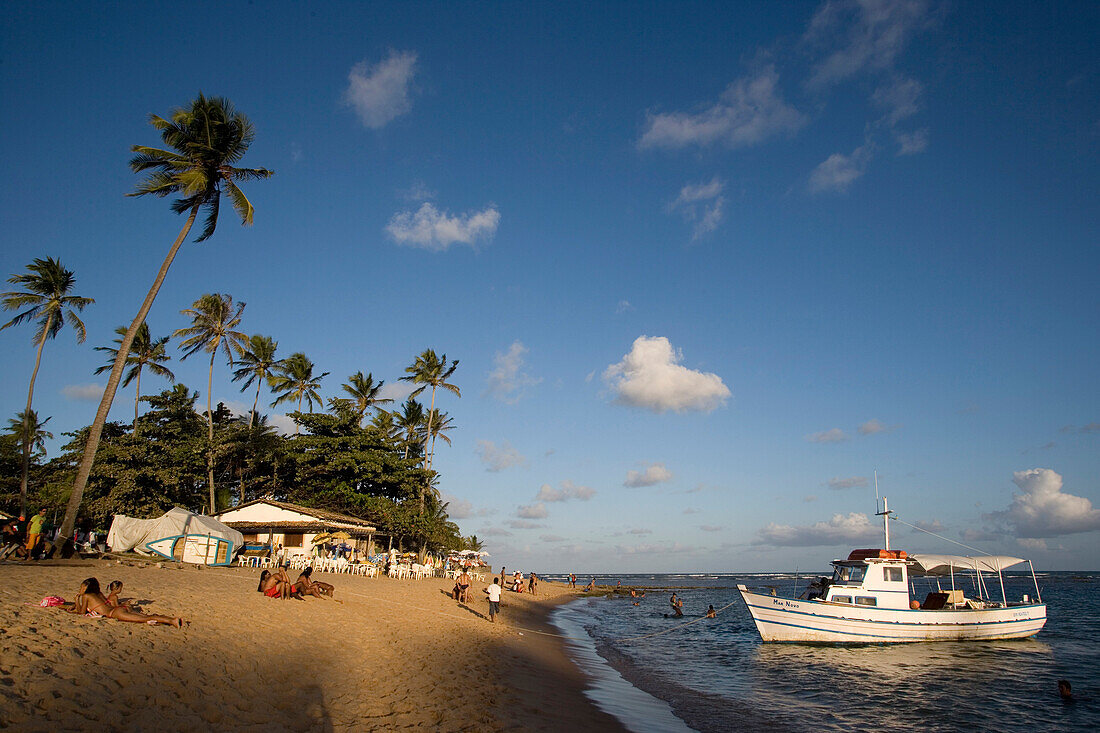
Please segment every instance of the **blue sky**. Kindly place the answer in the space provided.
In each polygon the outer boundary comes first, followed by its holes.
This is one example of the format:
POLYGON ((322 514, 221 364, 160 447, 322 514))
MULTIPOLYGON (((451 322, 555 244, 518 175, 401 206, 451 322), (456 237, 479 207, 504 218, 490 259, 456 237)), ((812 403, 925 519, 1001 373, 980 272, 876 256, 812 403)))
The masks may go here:
MULTIPOLYGON (((358 369, 392 384, 427 346, 458 360, 462 398, 440 397, 457 428, 434 462, 462 532, 484 538, 497 563, 546 571, 724 571, 819 567, 851 546, 877 544, 873 472, 900 518, 991 551, 1031 556, 1041 568, 1100 568, 1100 392, 1097 388, 1100 95, 1096 3, 837 3, 372 4, 8 5, 3 10, 0 87, 5 103, 2 272, 18 273, 35 257, 54 255, 78 275, 78 294, 93 297, 85 345, 67 332, 46 346, 34 404, 56 434, 90 423, 97 404, 99 352, 132 317, 182 221, 161 200, 131 199, 130 145, 160 143, 147 121, 203 93, 230 97, 258 129, 245 164, 272 168, 276 177, 246 187, 256 208, 255 227, 242 228, 227 210, 214 239, 182 249, 147 321, 156 336, 186 325, 179 312, 205 292, 225 292, 246 303, 244 330, 274 336, 283 355, 302 350, 325 372, 325 398, 358 369)), ((21 411, 34 355, 29 328, 1 332, 4 413, 21 411)), ((243 411, 250 405, 219 366, 213 396, 243 411)), ((205 365, 194 359, 170 365, 190 388, 205 391, 205 365)), ((951 546, 898 528, 897 543, 912 550, 951 551, 951 546)), ((117 395, 111 417, 126 420, 133 388, 117 395)))

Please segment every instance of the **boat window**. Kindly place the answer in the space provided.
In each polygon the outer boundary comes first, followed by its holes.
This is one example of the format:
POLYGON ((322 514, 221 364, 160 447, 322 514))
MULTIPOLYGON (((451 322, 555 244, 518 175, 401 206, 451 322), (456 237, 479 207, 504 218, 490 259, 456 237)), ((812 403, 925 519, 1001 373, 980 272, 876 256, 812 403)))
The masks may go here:
POLYGON ((833 583, 847 583, 856 584, 861 583, 864 577, 865 570, 865 566, 840 566, 835 569, 833 583))
POLYGON ((903 575, 901 567, 886 567, 884 570, 884 576, 886 581, 901 582, 903 581, 903 575))
POLYGON ((851 596, 836 595, 829 599, 833 602, 838 603, 851 604, 852 600, 851 596))
POLYGON ((855 605, 868 606, 877 606, 877 602, 876 598, 872 597, 855 597, 855 605))

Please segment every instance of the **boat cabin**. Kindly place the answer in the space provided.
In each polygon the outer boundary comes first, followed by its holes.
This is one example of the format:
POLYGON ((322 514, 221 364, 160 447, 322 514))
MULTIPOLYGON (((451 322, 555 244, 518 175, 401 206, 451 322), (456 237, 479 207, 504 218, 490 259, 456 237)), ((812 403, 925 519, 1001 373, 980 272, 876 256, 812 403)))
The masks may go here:
POLYGON ((904 551, 875 550, 853 550, 847 559, 833 561, 834 573, 823 599, 826 602, 869 607, 896 609, 910 609, 910 603, 907 567, 909 562, 904 551))

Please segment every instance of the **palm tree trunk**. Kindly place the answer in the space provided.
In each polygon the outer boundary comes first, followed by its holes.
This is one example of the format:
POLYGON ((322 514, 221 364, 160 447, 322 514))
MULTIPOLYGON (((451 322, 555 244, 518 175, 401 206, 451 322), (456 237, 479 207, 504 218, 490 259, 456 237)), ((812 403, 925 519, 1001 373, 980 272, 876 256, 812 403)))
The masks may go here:
MULTIPOLYGON (((436 386, 433 384, 431 403, 428 415, 427 431, 424 448, 425 452, 424 467, 430 469, 430 461, 428 453, 428 440, 431 436, 432 419, 434 415, 434 404, 436 393, 436 386)), ((419 516, 423 516, 424 510, 424 491, 422 487, 419 493, 419 516)))
POLYGON ((22 464, 20 488, 21 516, 27 516, 27 501, 29 477, 29 467, 31 448, 30 423, 34 386, 39 369, 42 352, 52 324, 53 316, 52 311, 47 318, 42 337, 38 345, 35 364, 30 381, 27 403, 24 413, 23 426, 22 464))
POLYGON ((216 502, 213 466, 214 450, 214 434, 211 403, 212 395, 212 375, 215 357, 217 352, 217 343, 215 343, 211 356, 208 378, 208 453, 207 458, 208 478, 208 482, 210 501, 210 515, 216 513, 216 502))
POLYGON ((262 377, 257 380, 257 387, 252 413, 251 411, 248 427, 251 432, 253 425, 253 421, 256 415, 256 411, 258 406, 258 399, 261 385, 262 381, 262 377))
POLYGON ((132 431, 133 436, 136 437, 136 431, 138 419, 138 415, 140 396, 140 385, 141 369, 139 364, 136 374, 136 387, 134 413, 134 421, 132 431))
POLYGON ((112 370, 88 437, 59 533, 58 548, 72 538, 76 518, 93 464, 104 426, 125 367, 127 358, 136 332, 147 316, 172 263, 194 222, 200 206, 195 206, 169 251, 137 315, 129 327, 120 344, 112 370))

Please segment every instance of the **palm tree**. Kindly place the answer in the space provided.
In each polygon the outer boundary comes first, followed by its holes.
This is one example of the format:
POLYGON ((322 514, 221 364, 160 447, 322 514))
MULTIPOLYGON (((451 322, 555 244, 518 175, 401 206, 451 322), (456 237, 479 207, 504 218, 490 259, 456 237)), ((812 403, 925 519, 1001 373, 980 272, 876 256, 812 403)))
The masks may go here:
POLYGON ((162 264, 146 297, 125 335, 89 434, 60 531, 61 539, 72 538, 77 514, 109 411, 126 363, 125 359, 138 328, 145 320, 178 250, 189 233, 199 212, 204 209, 207 214, 203 231, 196 241, 203 241, 213 235, 218 221, 221 194, 224 190, 245 226, 253 222, 253 206, 238 186, 237 181, 269 178, 273 172, 262 168, 235 168, 254 139, 254 129, 247 117, 236 111, 229 100, 216 97, 208 99, 201 94, 188 107, 175 109, 169 121, 151 114, 150 121, 170 150, 141 146, 131 148, 136 154, 129 164, 136 173, 149 172, 131 195, 180 196, 172 205, 173 210, 188 217, 162 264))
POLYGON ((481 551, 484 546, 484 542, 477 537, 475 533, 464 539, 464 544, 466 545, 466 549, 477 551, 481 551))
POLYGON ((384 383, 381 379, 376 385, 370 372, 366 376, 360 371, 349 377, 349 383, 341 385, 344 391, 351 397, 342 399, 351 405, 360 426, 368 409, 380 404, 392 403, 393 399, 377 397, 384 383))
POLYGON ((389 440, 394 440, 402 432, 395 421, 395 417, 393 412, 379 408, 372 417, 371 422, 371 426, 375 428, 389 440))
POLYGON ((271 337, 255 334, 249 338, 248 343, 238 361, 242 366, 234 371, 233 382, 246 379, 241 389, 242 392, 256 382, 256 391, 253 408, 249 415, 248 427, 251 428, 258 404, 258 399, 261 387, 264 382, 270 384, 277 362, 275 355, 278 345, 271 337))
MULTIPOLYGON (((430 436, 432 432, 431 421, 435 410, 434 405, 437 388, 442 387, 460 397, 460 389, 456 386, 445 381, 453 375, 459 363, 456 359, 448 367, 445 353, 439 358, 432 349, 427 349, 417 357, 413 364, 405 369, 408 374, 400 379, 422 385, 411 393, 410 397, 416 397, 430 385, 432 389, 432 395, 428 413, 428 421, 427 432, 430 436)), ((425 467, 430 466, 431 462, 430 457, 425 456, 425 467)), ((421 499, 421 508, 424 500, 421 499)))
POLYGON ((176 330, 174 335, 183 339, 179 347, 185 351, 181 361, 201 350, 211 355, 208 376, 207 406, 209 450, 207 463, 211 513, 216 512, 213 466, 213 448, 214 434, 212 404, 212 377, 215 359, 219 348, 223 351, 231 368, 234 361, 234 354, 242 354, 249 337, 242 332, 234 330, 240 323, 245 302, 234 304, 232 296, 225 294, 205 294, 195 301, 192 308, 185 309, 180 313, 192 317, 192 326, 176 330))
MULTIPOLYGON (((454 428, 454 420, 445 412, 434 410, 427 417, 425 429, 425 442, 430 438, 431 444, 431 451, 430 456, 434 458, 434 451, 435 441, 437 437, 443 439, 447 445, 451 445, 451 440, 446 434, 454 428)), ((431 471, 432 462, 430 458, 427 467, 431 471)))
MULTIPOLYGON (((175 383, 175 376, 163 363, 170 360, 166 347, 170 337, 166 336, 159 339, 153 340, 147 325, 144 321, 139 327, 131 343, 130 350, 125 363, 132 366, 119 385, 124 388, 132 381, 136 381, 133 433, 135 437, 138 423, 138 409, 139 405, 141 372, 146 365, 152 373, 167 379, 171 383, 175 383)), ((106 364, 96 369, 95 375, 111 369, 118 354, 119 348, 101 346, 94 349, 109 354, 106 364)), ((122 344, 128 327, 120 326, 114 330, 119 336, 114 343, 122 344)))
MULTIPOLYGON (((321 380, 330 373, 325 372, 315 377, 313 373, 314 364, 304 353, 296 352, 278 364, 276 373, 271 382, 272 391, 280 395, 271 405, 272 407, 296 399, 299 413, 304 398, 307 402, 312 413, 314 403, 323 404, 318 391, 321 380)), ((297 422, 295 433, 299 434, 297 422)))
MULTIPOLYGON (((36 358, 29 385, 26 408, 22 414, 27 419, 31 416, 35 382, 45 341, 55 337, 70 319, 80 344, 86 339, 86 328, 76 312, 94 303, 93 299, 70 294, 75 284, 74 273, 64 268, 59 260, 48 257, 44 259, 37 258, 27 266, 28 272, 10 276, 8 282, 24 289, 0 294, 4 310, 23 310, 0 328, 0 330, 29 321, 34 321, 38 324, 33 341, 37 346, 36 358)), ((23 449, 20 488, 21 513, 26 515, 31 439, 30 423, 25 421, 22 445, 23 449)))
POLYGON ((408 458, 409 450, 411 446, 419 442, 419 435, 425 420, 425 413, 422 405, 411 397, 402 405, 402 412, 396 416, 395 422, 399 430, 403 431, 405 435, 405 449, 404 458, 408 458))
POLYGON ((48 417, 39 423, 36 411, 32 410, 28 414, 24 412, 18 413, 15 418, 8 420, 9 426, 8 432, 12 435, 17 436, 20 446, 25 441, 26 436, 30 436, 29 444, 31 449, 27 452, 33 451, 36 455, 45 456, 45 440, 54 438, 53 434, 45 430, 44 426, 52 418, 48 417))

